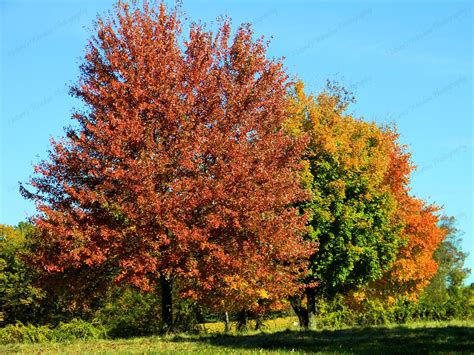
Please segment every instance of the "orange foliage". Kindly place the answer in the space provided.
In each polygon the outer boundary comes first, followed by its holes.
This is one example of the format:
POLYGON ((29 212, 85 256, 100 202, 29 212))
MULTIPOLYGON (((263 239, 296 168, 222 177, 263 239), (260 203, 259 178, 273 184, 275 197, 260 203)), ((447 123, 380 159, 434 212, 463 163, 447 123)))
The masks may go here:
MULTIPOLYGON (((432 204, 428 204, 424 201, 411 195, 409 187, 410 174, 414 168, 410 160, 410 154, 406 152, 406 146, 400 146, 397 142, 398 135, 393 129, 390 134, 392 150, 390 167, 385 178, 397 202, 397 207, 395 218, 404 225, 401 235, 404 242, 390 271, 381 279, 371 285, 369 294, 391 302, 400 297, 411 300, 417 300, 419 295, 437 272, 438 266, 432 255, 445 237, 446 231, 439 226, 439 207, 432 204)), ((363 292, 364 298, 367 293, 363 292)))

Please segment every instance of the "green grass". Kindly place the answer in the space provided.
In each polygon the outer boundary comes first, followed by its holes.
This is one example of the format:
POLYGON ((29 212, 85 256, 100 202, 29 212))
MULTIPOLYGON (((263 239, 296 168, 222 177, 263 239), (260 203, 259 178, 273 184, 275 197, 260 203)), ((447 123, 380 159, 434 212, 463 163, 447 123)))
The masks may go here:
POLYGON ((452 322, 433 322, 413 323, 408 325, 365 328, 357 328, 333 330, 301 331, 294 330, 251 332, 242 334, 177 335, 173 336, 107 340, 81 341, 66 343, 19 344, 0 346, 0 353, 115 353, 210 353, 284 353, 289 352, 300 353, 418 353, 439 352, 452 353, 457 352, 474 353, 474 321, 454 321, 452 322))

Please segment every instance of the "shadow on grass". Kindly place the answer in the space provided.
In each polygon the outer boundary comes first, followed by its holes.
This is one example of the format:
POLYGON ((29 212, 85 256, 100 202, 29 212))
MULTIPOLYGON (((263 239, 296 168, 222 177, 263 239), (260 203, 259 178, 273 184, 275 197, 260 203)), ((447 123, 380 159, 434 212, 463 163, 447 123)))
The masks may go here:
POLYGON ((457 326, 450 326, 442 328, 419 328, 413 329, 401 327, 393 328, 375 328, 315 331, 285 331, 273 333, 268 333, 228 335, 223 334, 190 339, 177 336, 171 340, 175 342, 192 341, 236 349, 292 350, 314 352, 320 351, 327 352, 372 352, 379 353, 383 352, 398 353, 454 352, 474 352, 474 328, 457 326))

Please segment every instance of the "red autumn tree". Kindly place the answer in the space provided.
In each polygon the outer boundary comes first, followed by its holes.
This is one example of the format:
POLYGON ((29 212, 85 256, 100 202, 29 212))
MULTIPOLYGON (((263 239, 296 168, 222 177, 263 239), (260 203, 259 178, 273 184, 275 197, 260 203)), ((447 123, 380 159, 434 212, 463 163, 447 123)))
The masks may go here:
MULTIPOLYGON (((291 294, 295 289, 295 280, 304 269, 308 246, 301 238, 306 220, 292 205, 306 196, 298 181, 299 156, 304 146, 304 138, 290 137, 280 130, 285 119, 286 93, 289 83, 280 61, 266 59, 266 44, 261 38, 255 41, 249 24, 241 26, 232 38, 229 21, 220 21, 218 30, 213 32, 200 25, 191 25, 188 38, 183 39, 179 11, 149 5, 145 2, 141 7, 118 4, 112 14, 97 21, 97 32, 88 45, 79 81, 71 90, 73 95, 84 102, 86 109, 73 115, 76 125, 67 129, 66 138, 53 142, 50 157, 35 167, 36 174, 31 181, 33 192, 23 188, 23 193, 36 201, 38 213, 32 220, 39 229, 32 264, 52 275, 71 276, 78 293, 82 286, 106 280, 108 274, 117 282, 132 284, 146 291, 161 289, 164 327, 172 327, 172 287, 179 282, 181 292, 199 299, 207 299, 210 294, 236 298, 241 308, 252 309, 257 299, 272 299, 272 295, 291 294)), ((218 303, 214 297, 209 302, 218 303)))

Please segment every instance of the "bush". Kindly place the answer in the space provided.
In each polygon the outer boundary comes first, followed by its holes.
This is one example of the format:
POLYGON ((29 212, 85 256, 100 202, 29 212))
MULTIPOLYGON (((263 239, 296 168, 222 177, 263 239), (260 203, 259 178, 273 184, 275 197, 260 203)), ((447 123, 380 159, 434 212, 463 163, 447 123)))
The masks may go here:
POLYGON ((81 339, 83 340, 88 339, 100 339, 106 337, 107 333, 104 327, 87 322, 82 320, 77 320, 75 319, 70 322, 66 323, 60 323, 56 328, 52 330, 53 340, 58 342, 65 341, 69 341, 81 339))
POLYGON ((344 298, 341 295, 337 296, 331 301, 320 300, 317 304, 317 314, 314 320, 317 327, 326 328, 338 328, 346 326, 351 326, 356 324, 356 312, 348 307, 348 305, 344 302, 344 298))
POLYGON ((197 305, 193 300, 184 299, 177 303, 174 311, 175 313, 175 330, 183 332, 195 333, 199 331, 197 315, 198 311, 197 305))
POLYGON ((47 326, 41 326, 39 327, 31 325, 24 325, 20 322, 14 324, 10 324, 0 329, 0 344, 17 343, 35 343, 51 341, 53 337, 52 336, 52 330, 47 326))
POLYGON ((364 326, 381 325, 385 325, 394 322, 394 308, 379 302, 368 302, 365 307, 365 310, 357 315, 357 325, 364 326))
POLYGON ((158 333, 161 329, 161 321, 159 317, 160 311, 160 302, 154 293, 143 293, 131 287, 129 288, 113 288, 105 297, 106 302, 93 314, 94 319, 104 326, 107 330, 108 335, 114 338, 118 337, 145 336, 158 333))
POLYGON ((314 320, 318 328, 326 327, 337 328, 348 326, 366 326, 383 325, 391 323, 397 323, 402 324, 415 321, 449 321, 455 319, 459 320, 472 318, 474 315, 472 308, 465 303, 455 299, 450 299, 445 302, 433 302, 423 299, 418 302, 404 300, 400 300, 394 304, 389 305, 379 300, 366 300, 357 306, 357 309, 350 307, 345 301, 344 296, 336 296, 333 300, 329 301, 322 300, 318 302, 317 309, 317 314, 314 320))
POLYGON ((23 343, 59 342, 64 341, 95 339, 106 338, 106 333, 104 328, 81 320, 74 320, 68 323, 62 323, 57 327, 52 329, 48 326, 35 326, 30 324, 26 325, 19 322, 15 324, 8 325, 3 328, 0 328, 0 344, 23 343))

